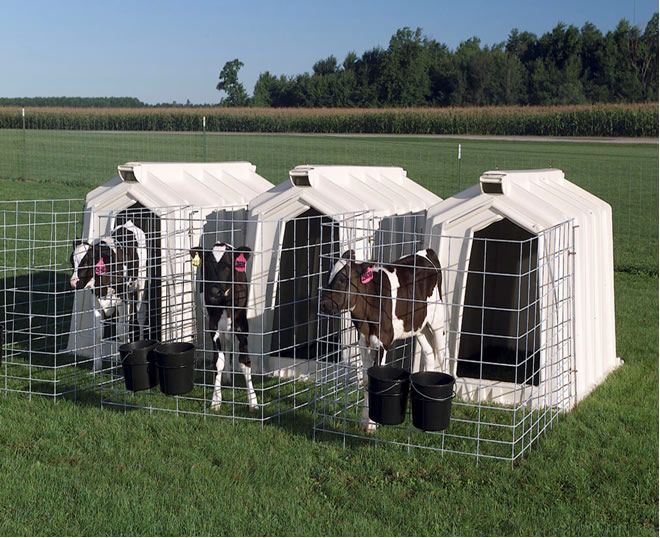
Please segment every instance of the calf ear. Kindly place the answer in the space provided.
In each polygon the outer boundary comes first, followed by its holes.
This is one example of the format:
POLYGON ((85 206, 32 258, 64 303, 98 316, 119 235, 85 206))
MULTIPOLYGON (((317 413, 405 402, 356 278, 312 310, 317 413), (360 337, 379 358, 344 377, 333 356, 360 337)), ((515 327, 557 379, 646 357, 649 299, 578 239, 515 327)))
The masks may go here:
POLYGON ((252 250, 247 246, 241 246, 236 249, 236 255, 240 254, 241 253, 243 254, 246 261, 251 257, 252 250))
POLYGON ((355 251, 351 249, 351 250, 346 251, 342 256, 342 259, 353 260, 355 260, 355 251))
POLYGON ((366 284, 372 281, 374 277, 373 272, 373 264, 369 263, 363 263, 359 264, 356 264, 357 268, 357 273, 360 278, 361 284, 366 284))

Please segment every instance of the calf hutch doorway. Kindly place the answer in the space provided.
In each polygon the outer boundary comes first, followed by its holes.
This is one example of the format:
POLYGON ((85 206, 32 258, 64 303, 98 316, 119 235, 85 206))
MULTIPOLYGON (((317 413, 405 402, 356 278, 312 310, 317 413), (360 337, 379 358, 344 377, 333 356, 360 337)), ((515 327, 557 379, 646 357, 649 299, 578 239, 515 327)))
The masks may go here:
POLYGON ((279 266, 280 272, 273 325, 273 336, 270 351, 284 357, 307 359, 315 359, 318 352, 317 348, 318 334, 317 327, 318 291, 323 275, 328 274, 330 267, 329 256, 338 252, 338 234, 333 234, 331 227, 332 219, 322 214, 313 207, 285 223, 279 266))
POLYGON ((540 316, 538 298, 538 237, 505 218, 474 233, 466 281, 463 311, 460 330, 461 335, 456 372, 459 377, 479 378, 483 377, 499 381, 539 385, 539 363, 540 329, 538 323, 540 316))

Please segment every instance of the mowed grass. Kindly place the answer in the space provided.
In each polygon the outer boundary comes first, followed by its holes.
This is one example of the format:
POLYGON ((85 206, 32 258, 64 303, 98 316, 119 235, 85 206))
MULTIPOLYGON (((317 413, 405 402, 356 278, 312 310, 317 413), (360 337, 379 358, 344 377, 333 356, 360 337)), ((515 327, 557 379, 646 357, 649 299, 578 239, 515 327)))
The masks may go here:
POLYGON ((28 133, 26 146, 21 146, 22 132, 0 131, 0 178, 28 178, 28 182, 0 181, 2 199, 78 198, 115 175, 117 164, 132 160, 250 160, 260 174, 277 183, 286 179, 289 168, 303 163, 397 165, 408 169, 408 175, 445 197, 475 183, 486 169, 558 167, 572 180, 613 204, 618 272, 615 277, 617 320, 617 353, 626 363, 566 416, 516 465, 427 452, 330 439, 313 441, 311 409, 266 425, 201 417, 101 408, 93 395, 74 401, 9 394, 0 399, 0 535, 624 535, 658 535, 658 286, 657 269, 658 145, 578 144, 463 140, 460 169, 455 155, 459 141, 416 138, 368 138, 226 135, 163 135, 92 133, 28 133))
POLYGON ((10 395, 0 400, 0 535, 585 535, 658 535, 658 311, 656 278, 621 273, 616 275, 618 351, 626 363, 550 431, 523 461, 514 466, 464 457, 351 443, 344 447, 340 440, 312 441, 310 412, 299 412, 294 419, 266 425, 140 411, 124 413, 113 409, 100 409, 93 400, 76 402, 10 395))

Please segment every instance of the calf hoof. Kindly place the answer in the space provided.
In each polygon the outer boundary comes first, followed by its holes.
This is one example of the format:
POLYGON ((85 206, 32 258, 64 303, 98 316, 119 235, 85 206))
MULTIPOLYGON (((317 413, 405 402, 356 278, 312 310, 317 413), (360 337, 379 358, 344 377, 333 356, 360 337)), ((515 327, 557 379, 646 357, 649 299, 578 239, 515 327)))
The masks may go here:
POLYGON ((215 396, 212 400, 211 405, 210 407, 212 411, 217 411, 221 408, 222 402, 221 398, 216 398, 215 396))
POLYGON ((360 430, 369 435, 371 435, 375 434, 377 429, 377 424, 374 422, 371 421, 367 422, 361 422, 360 425, 360 430))

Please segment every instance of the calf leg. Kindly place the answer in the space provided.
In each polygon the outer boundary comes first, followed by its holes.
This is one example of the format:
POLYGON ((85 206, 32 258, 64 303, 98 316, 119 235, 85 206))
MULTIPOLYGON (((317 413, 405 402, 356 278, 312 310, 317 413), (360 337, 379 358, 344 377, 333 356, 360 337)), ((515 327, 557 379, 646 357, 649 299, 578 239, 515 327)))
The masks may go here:
MULTIPOLYGON (((383 361, 386 351, 378 339, 375 339, 369 344, 378 346, 375 349, 367 344, 366 339, 360 334, 359 346, 363 364, 362 366, 365 372, 374 364, 374 360, 379 366, 383 361)), ((364 404, 362 412, 362 417, 360 425, 360 429, 369 434, 375 433, 377 428, 377 423, 369 418, 369 394, 365 388, 364 395, 364 404)), ((366 379, 366 374, 363 379, 366 379)))
POLYGON ((216 369, 216 374, 211 406, 211 410, 218 410, 222 403, 222 395, 221 391, 222 383, 222 377, 226 361, 223 349, 223 342, 226 346, 227 342, 226 333, 220 330, 220 321, 218 318, 215 324, 217 328, 213 337, 213 340, 217 350, 216 369))
POLYGON ((423 354, 422 364, 413 364, 413 372, 418 371, 435 371, 439 368, 438 357, 436 356, 435 341, 435 336, 429 326, 425 326, 416 336, 418 342, 422 349, 422 356, 423 354))
POLYGON ((138 316, 140 306, 138 302, 138 295, 136 291, 128 295, 125 306, 126 316, 128 327, 128 341, 134 341, 142 339, 142 334, 138 316))
POLYGON ((136 303, 135 307, 137 328, 139 333, 137 338, 142 339, 147 338, 147 325, 146 321, 147 317, 147 305, 144 301, 145 294, 144 283, 139 282, 138 289, 136 295, 136 303))
MULTIPOLYGON (((100 336, 101 342, 105 336, 104 333, 105 328, 104 325, 104 317, 105 319, 104 312, 97 307, 94 311, 95 329, 100 336)), ((99 345, 94 345, 94 356, 92 364, 92 371, 95 372, 102 370, 102 354, 103 344, 99 345)))
POLYGON ((236 336, 239 346, 239 355, 238 359, 239 367, 244 376, 247 393, 248 403, 250 410, 254 411, 258 409, 258 403, 251 376, 251 362, 248 349, 248 341, 249 325, 244 311, 242 312, 237 312, 235 323, 236 331, 236 336))
POLYGON ((449 370, 449 364, 447 363, 446 352, 447 345, 446 342, 446 332, 444 326, 436 327, 427 326, 425 329, 428 340, 432 346, 434 361, 434 370, 448 372, 449 370))
POLYGON ((251 376, 251 363, 248 350, 247 337, 245 334, 237 334, 237 339, 239 343, 239 367, 244 376, 246 386, 248 403, 250 410, 254 411, 258 409, 258 403, 251 376))

